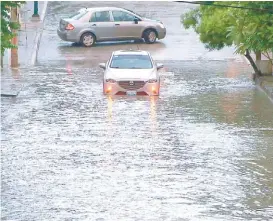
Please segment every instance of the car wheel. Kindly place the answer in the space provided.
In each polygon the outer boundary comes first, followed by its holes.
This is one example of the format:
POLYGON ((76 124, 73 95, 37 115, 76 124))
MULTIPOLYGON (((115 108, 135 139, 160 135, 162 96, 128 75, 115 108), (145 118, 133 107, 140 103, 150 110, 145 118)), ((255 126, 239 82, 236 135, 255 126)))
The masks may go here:
POLYGON ((155 31, 151 30, 148 30, 144 32, 144 39, 146 43, 151 44, 155 42, 157 38, 157 35, 155 31))
POLYGON ((86 33, 82 35, 81 38, 81 44, 85 46, 86 47, 90 47, 94 45, 95 43, 95 36, 91 33, 86 33))

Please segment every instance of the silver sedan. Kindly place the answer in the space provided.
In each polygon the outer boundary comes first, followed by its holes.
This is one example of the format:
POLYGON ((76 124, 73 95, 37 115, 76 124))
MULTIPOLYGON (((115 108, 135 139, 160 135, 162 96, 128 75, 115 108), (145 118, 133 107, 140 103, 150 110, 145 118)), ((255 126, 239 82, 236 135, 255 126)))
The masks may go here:
POLYGON ((99 65, 104 71, 103 86, 103 90, 104 94, 113 95, 141 95, 158 96, 160 91, 160 77, 158 71, 159 69, 163 68, 163 64, 155 64, 149 52, 143 51, 122 50, 118 51, 114 51, 111 56, 107 63, 100 63, 99 65))
POLYGON ((94 46, 95 42, 108 41, 116 41, 133 40, 144 39, 146 43, 150 44, 156 42, 156 40, 165 38, 166 34, 166 29, 161 21, 145 18, 127 9, 112 7, 98 7, 96 8, 83 8, 69 18, 61 19, 57 31, 58 35, 62 40, 67 41, 80 43, 87 47, 94 46))

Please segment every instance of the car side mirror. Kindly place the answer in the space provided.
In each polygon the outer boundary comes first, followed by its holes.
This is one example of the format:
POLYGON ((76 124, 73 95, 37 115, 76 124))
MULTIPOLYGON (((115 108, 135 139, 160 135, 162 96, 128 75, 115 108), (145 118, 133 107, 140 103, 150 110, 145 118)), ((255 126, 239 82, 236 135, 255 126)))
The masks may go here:
POLYGON ((159 63, 155 66, 157 66, 157 70, 158 70, 164 67, 164 65, 160 63, 159 63))
POLYGON ((99 67, 105 70, 106 68, 106 64, 105 63, 101 63, 100 62, 99 67))
POLYGON ((137 24, 138 24, 138 20, 139 22, 138 18, 134 18, 134 23, 137 24))

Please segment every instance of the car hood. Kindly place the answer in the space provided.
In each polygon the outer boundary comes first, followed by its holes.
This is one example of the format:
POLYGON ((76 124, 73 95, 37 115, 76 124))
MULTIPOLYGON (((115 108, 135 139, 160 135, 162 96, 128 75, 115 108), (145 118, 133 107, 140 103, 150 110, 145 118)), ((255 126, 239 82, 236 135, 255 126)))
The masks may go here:
POLYGON ((109 78, 117 80, 144 80, 153 79, 157 77, 156 73, 157 73, 156 69, 108 69, 105 74, 105 78, 109 78))

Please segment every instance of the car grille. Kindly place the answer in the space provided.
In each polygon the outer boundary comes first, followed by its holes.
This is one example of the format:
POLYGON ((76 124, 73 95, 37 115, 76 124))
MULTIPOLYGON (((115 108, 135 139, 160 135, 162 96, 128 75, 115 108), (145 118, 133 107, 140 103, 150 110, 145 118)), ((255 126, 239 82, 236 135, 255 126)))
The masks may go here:
POLYGON ((119 86, 123 88, 123 89, 130 90, 137 90, 141 88, 145 85, 145 81, 118 81, 119 86))

